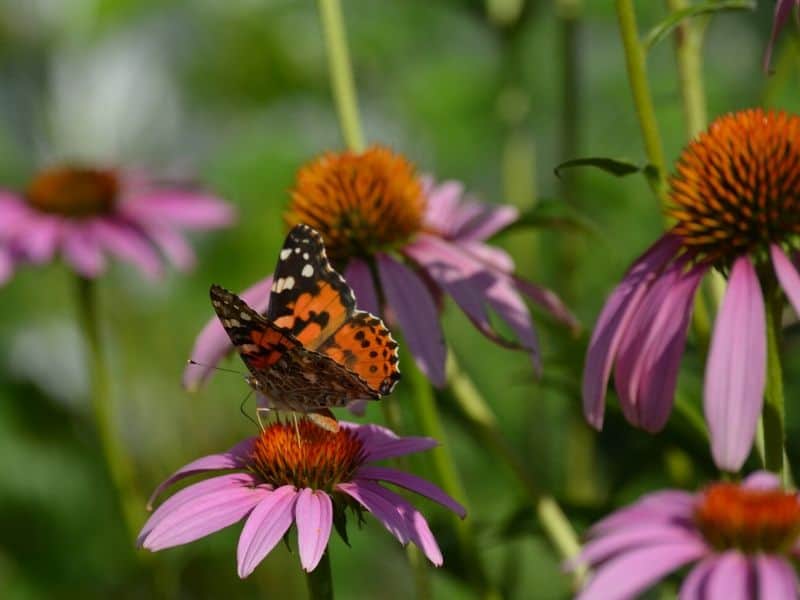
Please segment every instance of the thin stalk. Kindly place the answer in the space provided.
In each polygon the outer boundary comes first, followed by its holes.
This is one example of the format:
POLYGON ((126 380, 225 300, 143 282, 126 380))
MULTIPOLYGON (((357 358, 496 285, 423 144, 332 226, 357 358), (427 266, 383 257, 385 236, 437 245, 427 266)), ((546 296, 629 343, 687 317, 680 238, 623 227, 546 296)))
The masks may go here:
POLYGON ((326 550, 316 568, 312 571, 306 573, 306 578, 310 600, 333 600, 334 596, 333 583, 329 554, 326 550))
POLYGON ((652 190, 662 204, 666 204, 666 162, 663 152, 662 143, 645 67, 645 53, 639 37, 633 0, 616 0, 616 9, 625 56, 629 82, 648 160, 655 172, 648 175, 648 181, 652 190))
POLYGON ((762 417, 764 448, 764 461, 766 469, 778 474, 785 485, 789 484, 788 470, 784 461, 785 425, 784 395, 782 377, 782 369, 780 360, 779 343, 781 328, 782 300, 775 294, 769 294, 766 308, 767 334, 767 377, 765 395, 765 403, 763 408, 762 417))
MULTIPOLYGON (((487 446, 512 473, 529 499, 548 538, 562 559, 571 560, 579 555, 581 547, 577 535, 555 499, 541 492, 522 461, 505 439, 497 423, 495 415, 469 376, 460 368, 453 352, 448 352, 448 384, 454 398, 463 415, 480 436, 487 446)), ((583 583, 587 574, 585 566, 580 566, 574 572, 574 584, 579 588, 583 583)))
POLYGON ((318 6, 326 46, 332 90, 345 143, 349 149, 355 152, 362 152, 365 147, 364 138, 360 122, 354 80, 348 48, 346 33, 340 0, 318 0, 318 6))
POLYGON ((110 380, 99 328, 96 292, 93 281, 79 276, 76 284, 79 323, 87 344, 89 365, 91 402, 94 419, 102 449, 129 533, 135 537, 142 521, 144 502, 136 490, 132 464, 125 452, 115 428, 110 392, 110 380))
MULTIPOLYGON (((675 28, 675 50, 686 129, 687 138, 691 140, 699 133, 705 129, 707 121, 706 100, 702 72, 702 50, 704 27, 695 19, 685 19, 675 28)), ((670 11, 675 12, 688 8, 690 3, 686 0, 665 0, 670 11)))

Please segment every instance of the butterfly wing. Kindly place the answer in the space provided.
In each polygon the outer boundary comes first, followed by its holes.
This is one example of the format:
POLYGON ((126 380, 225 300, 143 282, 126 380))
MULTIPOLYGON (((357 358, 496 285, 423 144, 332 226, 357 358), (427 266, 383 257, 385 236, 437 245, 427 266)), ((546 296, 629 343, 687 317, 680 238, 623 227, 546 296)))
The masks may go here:
POLYGON ((248 306, 244 301, 235 294, 217 285, 212 285, 210 291, 212 304, 226 332, 248 368, 255 375, 259 375, 273 366, 289 351, 301 345, 299 341, 287 331, 278 327, 248 306))
POLYGON ((279 258, 273 278, 273 286, 266 318, 279 327, 286 328, 309 350, 315 350, 350 318, 355 311, 355 300, 353 292, 342 277, 332 267, 327 258, 322 237, 317 231, 307 225, 299 224, 291 229, 279 254, 279 258))

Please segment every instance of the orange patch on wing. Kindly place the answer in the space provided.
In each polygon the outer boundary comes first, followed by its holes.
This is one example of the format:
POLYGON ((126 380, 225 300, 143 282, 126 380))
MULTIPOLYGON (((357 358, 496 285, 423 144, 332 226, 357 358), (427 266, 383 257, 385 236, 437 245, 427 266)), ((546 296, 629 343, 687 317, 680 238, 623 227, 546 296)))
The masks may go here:
POLYGON ((251 330, 250 337, 254 345, 258 346, 258 350, 254 352, 245 350, 240 347, 241 352, 248 362, 250 366, 260 369, 265 369, 276 363, 287 350, 296 346, 297 344, 278 330, 274 329, 267 329, 263 330, 251 330))
POLYGON ((339 293, 330 284, 324 283, 316 295, 302 294, 295 303, 294 314, 296 318, 305 321, 311 319, 313 312, 316 316, 327 312, 328 319, 324 327, 312 321, 301 331, 295 333, 298 340, 308 349, 315 350, 341 327, 348 317, 347 309, 339 293))

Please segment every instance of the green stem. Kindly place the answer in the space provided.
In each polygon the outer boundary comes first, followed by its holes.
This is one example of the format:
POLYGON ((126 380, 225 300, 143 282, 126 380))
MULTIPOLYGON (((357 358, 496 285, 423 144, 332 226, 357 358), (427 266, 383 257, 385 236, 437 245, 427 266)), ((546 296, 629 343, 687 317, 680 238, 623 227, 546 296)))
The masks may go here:
POLYGON ((310 600, 332 600, 334 597, 333 584, 329 554, 328 550, 326 550, 316 568, 312 571, 306 573, 306 578, 310 600))
MULTIPOLYGON (((677 26, 675 32, 675 49, 686 128, 687 138, 691 140, 706 127, 707 118, 705 93, 702 75, 702 60, 703 28, 695 19, 686 19, 677 26)), ((688 8, 689 4, 688 0, 667 0, 667 5, 671 12, 677 12, 688 8)))
POLYGON ((779 341, 781 329, 782 300, 775 294, 767 294, 766 318, 767 322, 767 377, 765 395, 765 402, 762 415, 762 419, 764 439, 764 461, 766 469, 779 474, 785 485, 789 484, 789 478, 784 459, 785 427, 784 397, 779 347, 779 341))
POLYGON ((645 68, 645 53, 639 37, 633 0, 616 0, 616 9, 625 56, 629 82, 648 160, 655 171, 647 177, 650 187, 662 203, 666 204, 666 162, 663 152, 661 139, 645 68))
POLYGON ((79 322, 84 334, 87 345, 91 386, 91 400, 95 423, 103 452, 112 481, 116 489, 124 518, 129 532, 132 536, 136 535, 142 522, 144 501, 137 492, 133 475, 133 466, 125 452, 115 427, 111 401, 109 372, 103 351, 99 327, 96 297, 96 290, 92 281, 82 277, 77 278, 77 304, 79 315, 79 322))
MULTIPOLYGON (((429 381, 413 362, 409 362, 406 372, 412 388, 413 405, 420 427, 424 433, 440 442, 430 453, 438 482, 447 494, 461 502, 469 514, 470 510, 467 500, 467 495, 452 455, 440 417, 434 392, 429 381)), ((483 597, 495 597, 496 593, 493 589, 486 575, 475 541, 474 535, 468 520, 462 520, 453 514, 454 522, 463 559, 466 566, 465 570, 474 585, 478 586, 483 597)))
MULTIPOLYGON (((448 384, 453 396, 463 415, 480 436, 487 446, 512 473, 529 499, 548 538, 561 557, 566 560, 574 559, 580 552, 581 547, 577 535, 555 499, 550 496, 541 493, 524 464, 508 443, 499 428, 494 414, 468 375, 460 368, 452 351, 448 355, 448 384)), ((587 573, 585 567, 581 566, 574 571, 574 582, 577 588, 581 586, 587 573)))
POLYGON ((336 105, 343 136, 347 147, 355 152, 362 152, 365 147, 364 136, 361 128, 355 88, 340 0, 318 0, 318 4, 321 22, 325 40, 332 90, 336 105))

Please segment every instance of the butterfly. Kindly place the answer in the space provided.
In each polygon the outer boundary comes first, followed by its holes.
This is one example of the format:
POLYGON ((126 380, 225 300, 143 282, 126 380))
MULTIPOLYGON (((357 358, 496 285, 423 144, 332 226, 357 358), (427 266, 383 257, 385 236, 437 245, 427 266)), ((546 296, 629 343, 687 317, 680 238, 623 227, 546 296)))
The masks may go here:
POLYGON ((329 263, 321 235, 311 227, 300 224, 293 227, 285 239, 274 274, 268 307, 265 316, 254 310, 235 294, 217 285, 212 285, 210 291, 211 302, 223 326, 250 373, 246 380, 254 390, 266 397, 271 408, 307 414, 310 419, 325 429, 337 432, 338 424, 329 409, 345 405, 352 401, 378 399, 392 391, 400 377, 397 343, 379 317, 357 309, 353 291, 329 263))

